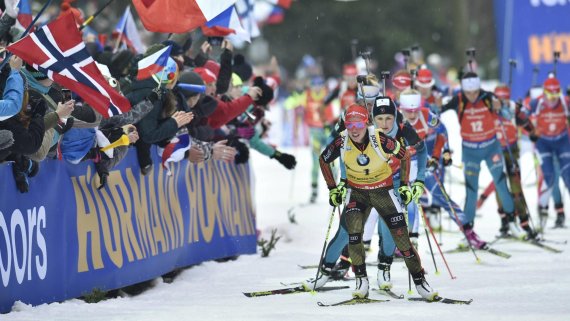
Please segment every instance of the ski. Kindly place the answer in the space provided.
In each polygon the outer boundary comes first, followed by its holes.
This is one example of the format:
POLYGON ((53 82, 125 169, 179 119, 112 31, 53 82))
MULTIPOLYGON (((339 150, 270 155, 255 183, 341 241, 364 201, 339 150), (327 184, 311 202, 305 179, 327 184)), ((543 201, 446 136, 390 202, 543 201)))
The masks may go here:
POLYGON ((510 240, 519 242, 536 246, 543 249, 553 253, 562 253, 563 251, 545 244, 543 243, 544 241, 539 239, 537 240, 531 240, 533 239, 528 240, 524 240, 516 238, 511 236, 506 236, 508 237, 498 237, 492 242, 496 242, 500 240, 510 240))
MULTIPOLYGON (((302 285, 300 286, 287 288, 272 290, 265 291, 249 292, 242 293, 247 297, 256 297, 274 295, 280 295, 298 293, 305 292, 309 292, 302 285)), ((330 287, 323 287, 316 290, 318 292, 323 292, 336 290, 345 289, 349 288, 349 286, 332 286, 330 287)))
POLYGON ((404 297, 404 295, 402 294, 399 295, 395 293, 389 289, 373 289, 374 291, 378 293, 387 295, 395 299, 403 299, 404 297))
MULTIPOLYGON (((485 251, 487 252, 503 258, 508 259, 512 256, 506 252, 500 251, 490 247, 487 247, 483 249, 475 249, 478 251, 485 251)), ((446 253, 450 253, 448 254, 459 253, 467 252, 471 249, 464 247, 459 247, 451 250, 445 251, 443 252, 446 253)))
MULTIPOLYGON (((341 279, 335 279, 331 278, 329 281, 329 282, 342 281, 353 281, 356 279, 353 277, 345 277, 341 279)), ((280 282, 281 285, 286 286, 293 286, 302 284, 302 282, 292 282, 290 283, 280 282)))
POLYGON ((421 302, 432 303, 436 302, 440 303, 449 304, 455 304, 468 305, 473 302, 473 299, 467 300, 460 300, 456 299, 444 298, 439 296, 435 296, 434 300, 430 301, 424 298, 419 298, 415 297, 411 298, 408 298, 409 301, 421 302))
POLYGON ((333 306, 348 305, 366 304, 371 303, 376 303, 389 302, 389 300, 382 300, 366 298, 362 298, 362 299, 358 298, 355 298, 347 300, 331 304, 326 304, 322 302, 317 302, 317 305, 323 307, 333 306))

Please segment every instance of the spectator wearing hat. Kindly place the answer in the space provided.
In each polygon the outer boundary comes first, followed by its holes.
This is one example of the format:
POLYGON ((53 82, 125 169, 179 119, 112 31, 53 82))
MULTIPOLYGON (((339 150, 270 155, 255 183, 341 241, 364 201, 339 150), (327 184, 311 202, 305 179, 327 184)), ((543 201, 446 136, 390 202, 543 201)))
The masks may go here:
MULTIPOLYGON (((568 132, 569 124, 569 109, 570 101, 568 97, 562 95, 560 81, 552 75, 543 82, 543 94, 539 99, 531 101, 531 109, 530 114, 535 120, 535 125, 537 136, 535 146, 539 153, 542 161, 541 166, 547 191, 541 196, 539 204, 540 225, 543 230, 546 226, 548 212, 546 206, 552 192, 552 188, 556 183, 555 179, 554 158, 557 158, 560 170, 560 175, 567 189, 570 189, 570 141, 568 132)), ((555 222, 555 227, 564 227, 565 223, 565 216, 563 210, 558 212, 555 222)))

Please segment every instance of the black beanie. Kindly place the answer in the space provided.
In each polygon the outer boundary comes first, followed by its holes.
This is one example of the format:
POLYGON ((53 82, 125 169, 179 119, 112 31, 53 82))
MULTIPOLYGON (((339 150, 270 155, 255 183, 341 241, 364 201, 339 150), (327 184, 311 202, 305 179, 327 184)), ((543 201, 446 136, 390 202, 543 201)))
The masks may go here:
POLYGON ((110 71, 112 76, 117 79, 121 78, 123 76, 123 72, 125 68, 129 67, 134 57, 134 55, 131 51, 127 50, 122 50, 112 55, 110 65, 108 65, 110 71))
POLYGON ((380 96, 376 98, 373 109, 372 110, 373 117, 378 116, 376 115, 390 114, 396 116, 396 107, 393 101, 390 97, 388 97, 380 96))
MULTIPOLYGON (((179 84, 201 85, 205 85, 203 80, 196 72, 190 71, 185 71, 180 74, 178 81, 179 84)), ((177 90, 184 95, 186 99, 198 95, 199 93, 197 92, 186 90, 181 87, 177 87, 177 90)))
POLYGON ((172 40, 166 40, 161 43, 166 47, 167 46, 171 46, 170 56, 176 56, 185 54, 183 49, 179 44, 172 40))
POLYGON ((48 77, 47 75, 39 71, 38 71, 32 66, 28 64, 26 64, 26 70, 31 74, 34 79, 39 81, 42 80, 47 79, 48 77))
POLYGON ((251 65, 250 65, 245 61, 245 57, 244 56, 240 54, 236 54, 234 57, 233 62, 232 71, 238 75, 244 82, 248 82, 252 76, 253 75, 253 71, 251 65))

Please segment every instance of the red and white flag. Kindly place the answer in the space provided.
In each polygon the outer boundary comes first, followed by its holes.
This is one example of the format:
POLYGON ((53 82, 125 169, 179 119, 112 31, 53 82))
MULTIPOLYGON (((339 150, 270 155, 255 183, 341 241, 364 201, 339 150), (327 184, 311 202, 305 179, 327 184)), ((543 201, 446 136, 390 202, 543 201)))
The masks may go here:
POLYGON ((110 86, 101 73, 86 48, 72 14, 66 14, 7 47, 7 50, 20 57, 27 63, 45 74, 51 79, 62 86, 71 90, 81 97, 88 104, 105 118, 129 111, 131 107, 129 101, 110 86))
POLYGON ((153 32, 172 33, 184 33, 195 29, 216 17, 225 10, 234 4, 238 0, 133 0, 133 3, 144 26, 148 30, 153 32))

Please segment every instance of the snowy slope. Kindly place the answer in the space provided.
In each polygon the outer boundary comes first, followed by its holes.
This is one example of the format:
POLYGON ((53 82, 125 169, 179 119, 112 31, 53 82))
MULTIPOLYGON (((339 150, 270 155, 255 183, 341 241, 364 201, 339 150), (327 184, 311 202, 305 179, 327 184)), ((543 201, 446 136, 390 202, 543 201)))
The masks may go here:
MULTIPOLYGON (((2 321, 25 320, 131 320, 135 321, 154 320, 322 320, 393 319, 454 321, 461 320, 570 320, 570 308, 568 300, 570 284, 570 249, 568 245, 553 245, 565 250, 563 254, 553 254, 530 245, 503 241, 495 247, 512 254, 512 258, 508 260, 485 253, 479 253, 483 263, 477 265, 471 253, 447 254, 447 259, 456 279, 451 280, 440 257, 436 256, 440 274, 436 277, 424 234, 420 235, 419 251, 431 285, 444 296, 463 299, 475 299, 471 306, 462 306, 394 300, 385 303, 344 307, 318 307, 316 301, 334 302, 350 298, 350 289, 312 295, 307 293, 254 298, 246 298, 241 292, 275 289, 283 287, 279 282, 295 282, 314 276, 316 270, 301 270, 297 264, 318 264, 330 213, 325 187, 322 183, 318 204, 295 209, 297 224, 290 224, 286 212, 291 206, 307 201, 309 197, 310 155, 308 149, 292 150, 299 162, 296 171, 287 171, 276 161, 252 152, 256 176, 256 183, 258 226, 265 238, 275 227, 283 237, 269 258, 261 258, 257 255, 243 256, 236 261, 225 263, 208 262, 186 270, 169 285, 157 279, 155 287, 138 296, 113 299, 96 304, 89 304, 76 300, 34 307, 17 304, 13 312, 0 316, 2 321)), ((499 220, 494 199, 490 198, 480 212, 481 216, 477 220, 476 229, 484 239, 492 240, 499 227, 499 220)), ((395 292, 406 293, 408 284, 407 273, 402 262, 395 262, 392 269, 395 292)), ((460 238, 459 233, 443 233, 443 249, 454 248, 460 238)), ((569 238, 570 230, 548 230, 548 239, 561 241, 569 238)), ((463 186, 457 183, 450 190, 453 197, 462 204, 463 186)), ((534 186, 526 189, 534 215, 536 200, 534 186)), ((375 286, 376 268, 368 267, 371 283, 375 286)), ((455 230, 445 218, 443 226, 455 230)), ((379 294, 371 293, 371 297, 386 299, 379 294)), ((354 286, 352 282, 330 284, 354 286)), ((458 165, 461 159, 455 153, 454 160, 458 165)), ((368 260, 374 260, 377 247, 368 260)), ((488 181, 488 174, 481 181, 488 181)))

